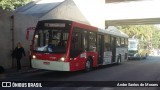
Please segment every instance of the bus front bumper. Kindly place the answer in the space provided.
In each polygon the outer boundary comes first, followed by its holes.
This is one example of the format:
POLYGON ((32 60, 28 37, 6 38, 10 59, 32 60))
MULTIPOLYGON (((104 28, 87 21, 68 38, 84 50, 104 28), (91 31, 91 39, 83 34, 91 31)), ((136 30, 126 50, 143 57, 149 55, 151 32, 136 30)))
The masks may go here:
POLYGON ((42 60, 36 59, 32 59, 31 62, 33 68, 42 69, 50 70, 63 71, 70 71, 70 66, 69 62, 64 62, 56 61, 42 60))
POLYGON ((129 61, 131 59, 141 59, 141 57, 137 56, 128 56, 129 61))

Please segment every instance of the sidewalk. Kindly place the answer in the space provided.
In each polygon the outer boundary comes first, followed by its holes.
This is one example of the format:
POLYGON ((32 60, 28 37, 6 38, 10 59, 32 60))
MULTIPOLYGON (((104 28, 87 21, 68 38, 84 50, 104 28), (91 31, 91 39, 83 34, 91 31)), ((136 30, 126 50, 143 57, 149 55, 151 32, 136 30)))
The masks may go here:
POLYGON ((21 70, 17 70, 16 68, 5 69, 5 72, 3 73, 7 76, 10 76, 18 74, 27 73, 37 71, 39 69, 35 69, 28 67, 22 67, 22 69, 21 70))
POLYGON ((28 67, 22 67, 22 69, 20 70, 18 70, 15 68, 6 69, 5 68, 4 73, 0 73, 0 80, 6 80, 6 78, 11 77, 18 76, 24 74, 34 73, 40 70, 38 69, 36 69, 28 67))

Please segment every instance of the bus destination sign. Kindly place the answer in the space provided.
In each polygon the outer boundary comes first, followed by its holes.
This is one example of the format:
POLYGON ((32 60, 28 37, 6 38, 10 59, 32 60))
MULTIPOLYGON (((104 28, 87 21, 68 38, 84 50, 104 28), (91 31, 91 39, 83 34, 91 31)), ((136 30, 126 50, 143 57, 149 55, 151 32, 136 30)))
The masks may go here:
POLYGON ((44 26, 47 27, 65 27, 65 23, 45 23, 44 26))

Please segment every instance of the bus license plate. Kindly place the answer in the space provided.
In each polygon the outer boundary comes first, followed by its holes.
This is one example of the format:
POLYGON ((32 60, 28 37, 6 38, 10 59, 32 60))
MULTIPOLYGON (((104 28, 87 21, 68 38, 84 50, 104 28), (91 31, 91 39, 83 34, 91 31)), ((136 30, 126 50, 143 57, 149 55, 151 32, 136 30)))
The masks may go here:
POLYGON ((50 62, 43 62, 44 65, 50 65, 50 62))

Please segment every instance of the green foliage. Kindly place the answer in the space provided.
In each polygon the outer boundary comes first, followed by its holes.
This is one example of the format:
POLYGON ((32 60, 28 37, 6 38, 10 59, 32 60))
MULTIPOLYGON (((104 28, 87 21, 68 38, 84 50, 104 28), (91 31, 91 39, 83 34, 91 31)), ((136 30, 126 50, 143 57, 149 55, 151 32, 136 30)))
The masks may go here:
POLYGON ((152 44, 154 48, 158 48, 160 45, 160 29, 156 27, 153 25, 127 25, 125 26, 119 26, 118 28, 123 32, 129 35, 129 38, 132 38, 133 37, 145 42, 151 43, 152 44))
POLYGON ((32 0, 0 0, 0 9, 7 10, 9 11, 14 10, 19 7, 24 5, 30 2, 32 0))
POLYGON ((154 32, 153 33, 153 39, 152 40, 154 48, 160 48, 160 31, 159 30, 154 32))

